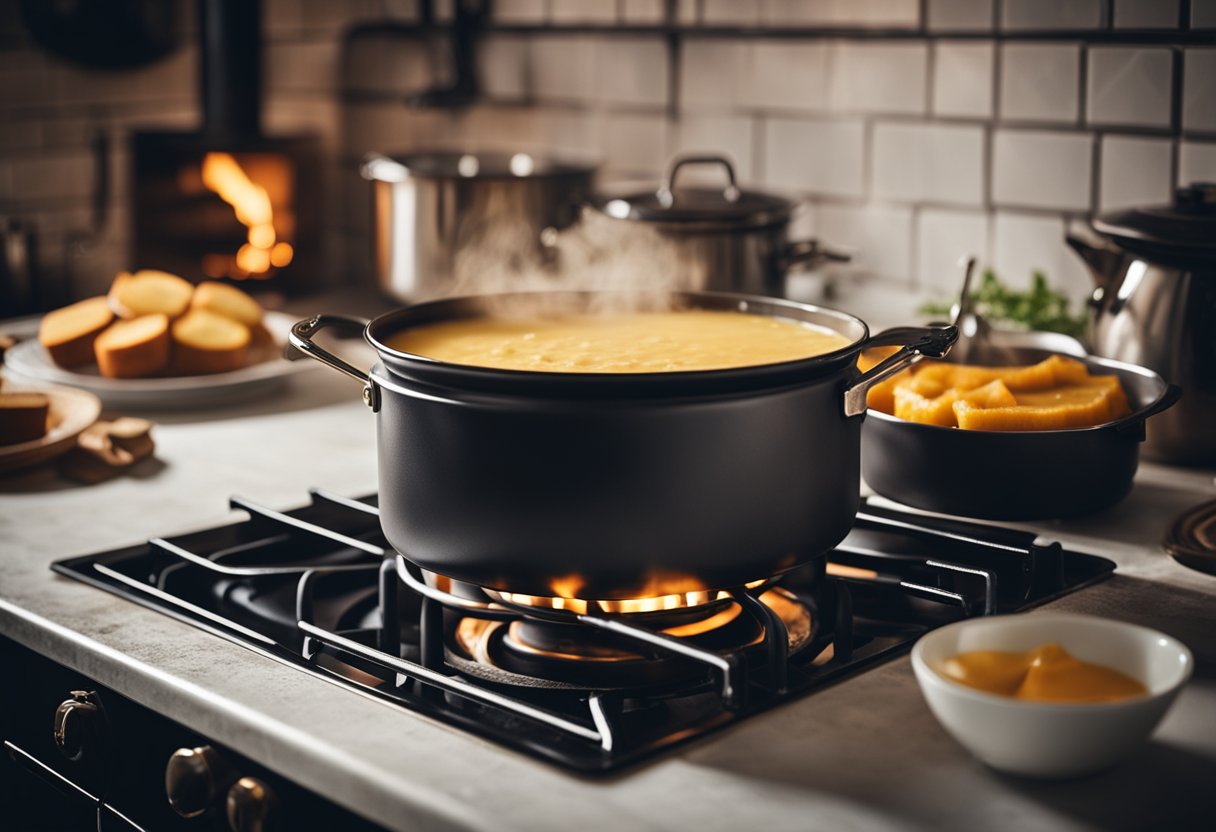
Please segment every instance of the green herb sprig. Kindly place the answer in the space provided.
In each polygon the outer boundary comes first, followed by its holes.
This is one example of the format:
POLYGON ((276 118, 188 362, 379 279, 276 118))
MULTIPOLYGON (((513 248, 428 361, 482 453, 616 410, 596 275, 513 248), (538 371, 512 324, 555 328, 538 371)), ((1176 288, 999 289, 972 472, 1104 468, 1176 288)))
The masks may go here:
MULTIPOLYGON (((1070 301, 1065 295, 1050 288, 1045 274, 1038 270, 1033 272, 1031 289, 1024 291, 1011 289, 1003 284, 992 269, 983 272, 980 284, 971 291, 972 309, 992 323, 1000 323, 1034 331, 1050 331, 1078 337, 1085 333, 1086 319, 1084 312, 1075 316, 1070 313, 1070 301)), ((929 302, 920 308, 920 314, 934 316, 950 315, 951 302, 939 303, 929 302)))

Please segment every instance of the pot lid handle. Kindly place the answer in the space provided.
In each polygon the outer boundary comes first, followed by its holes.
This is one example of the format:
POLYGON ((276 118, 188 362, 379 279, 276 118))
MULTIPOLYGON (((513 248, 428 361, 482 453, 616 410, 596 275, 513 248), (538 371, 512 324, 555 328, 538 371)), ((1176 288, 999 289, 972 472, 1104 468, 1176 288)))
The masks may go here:
POLYGON ((688 165, 699 164, 716 164, 725 168, 729 184, 723 189, 723 197, 727 203, 735 203, 742 194, 737 186, 735 172, 732 164, 726 157, 719 155, 691 155, 676 158, 673 162, 664 181, 655 195, 663 208, 671 208, 674 204, 674 197, 673 190, 676 184, 676 178, 680 169, 688 165))

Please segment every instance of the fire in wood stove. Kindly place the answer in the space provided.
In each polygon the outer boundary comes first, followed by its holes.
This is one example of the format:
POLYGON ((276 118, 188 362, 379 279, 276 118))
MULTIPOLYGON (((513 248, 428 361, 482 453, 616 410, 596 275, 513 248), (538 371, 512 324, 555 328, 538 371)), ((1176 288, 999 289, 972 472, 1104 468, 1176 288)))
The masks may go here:
POLYGON ((319 237, 317 182, 314 177, 321 164, 321 145, 314 136, 267 136, 260 131, 261 81, 260 3, 245 0, 199 0, 200 64, 202 126, 195 132, 140 131, 133 136, 134 262, 140 267, 163 269, 194 279, 272 282, 283 292, 305 290, 317 276, 307 268, 319 258, 311 246, 319 237))

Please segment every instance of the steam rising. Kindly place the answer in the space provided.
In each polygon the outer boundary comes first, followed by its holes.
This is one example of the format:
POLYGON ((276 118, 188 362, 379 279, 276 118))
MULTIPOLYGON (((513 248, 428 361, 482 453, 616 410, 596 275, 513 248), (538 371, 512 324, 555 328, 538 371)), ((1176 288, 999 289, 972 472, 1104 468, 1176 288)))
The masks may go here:
POLYGON ((613 219, 592 208, 585 208, 580 222, 563 231, 535 228, 526 218, 504 212, 491 212, 492 220, 462 229, 453 268, 453 279, 437 297, 528 292, 553 293, 575 291, 597 292, 590 308, 583 303, 572 304, 570 297, 551 293, 531 298, 498 298, 494 304, 495 314, 516 317, 580 312, 613 313, 670 309, 673 305, 667 293, 703 286, 703 276, 691 272, 675 244, 646 223, 613 219))

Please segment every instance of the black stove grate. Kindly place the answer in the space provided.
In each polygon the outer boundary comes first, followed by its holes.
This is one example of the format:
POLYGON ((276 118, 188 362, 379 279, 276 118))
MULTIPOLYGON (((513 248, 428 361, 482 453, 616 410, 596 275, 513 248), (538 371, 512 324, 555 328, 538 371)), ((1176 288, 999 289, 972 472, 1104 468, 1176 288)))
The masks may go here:
POLYGON ((1011 612, 1036 605, 1105 577, 1115 566, 1104 558, 1068 551, 1031 533, 924 516, 866 504, 847 539, 824 559, 758 587, 730 589, 729 595, 763 635, 749 650, 716 651, 618 615, 522 608, 473 587, 443 590, 383 540, 375 498, 353 499, 313 489, 309 505, 283 513, 234 497, 229 503, 248 517, 202 532, 149 540, 146 544, 59 561, 51 568, 323 677, 558 764, 586 772, 609 772, 838 680, 907 648, 926 630, 966 616, 1011 612), (639 687, 561 683, 521 685, 464 672, 449 650, 449 635, 461 617, 507 623, 536 617, 602 634, 679 664, 684 672, 670 682, 639 687), (759 596, 776 586, 809 609, 813 631, 791 654, 784 622, 759 596))

